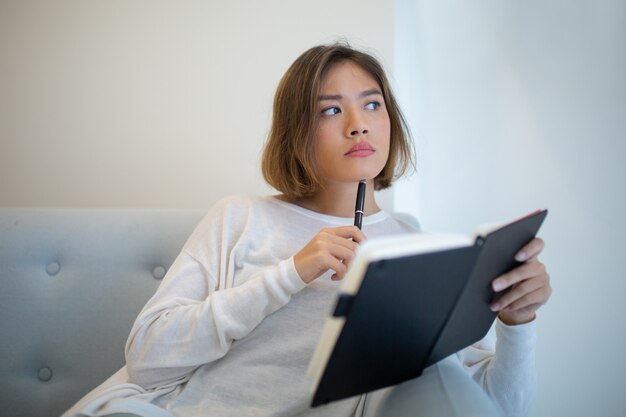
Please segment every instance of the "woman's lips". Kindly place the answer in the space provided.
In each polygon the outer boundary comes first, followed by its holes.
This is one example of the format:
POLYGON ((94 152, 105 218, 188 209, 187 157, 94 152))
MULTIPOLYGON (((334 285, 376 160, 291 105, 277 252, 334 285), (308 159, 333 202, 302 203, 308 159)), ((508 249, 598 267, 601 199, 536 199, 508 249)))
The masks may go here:
POLYGON ((366 157, 372 155, 375 151, 370 144, 365 142, 355 144, 347 153, 343 155, 350 157, 366 157))

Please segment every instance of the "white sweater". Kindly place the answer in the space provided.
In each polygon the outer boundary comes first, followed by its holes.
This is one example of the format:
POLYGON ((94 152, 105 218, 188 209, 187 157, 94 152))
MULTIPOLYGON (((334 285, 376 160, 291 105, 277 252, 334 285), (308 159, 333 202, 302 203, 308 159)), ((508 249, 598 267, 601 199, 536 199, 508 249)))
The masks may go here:
MULTIPOLYGON (((292 257, 322 228, 352 224, 353 219, 323 215, 270 197, 237 196, 223 199, 212 208, 194 231, 155 294, 142 310, 133 327, 126 346, 126 366, 74 406, 65 416, 85 415, 96 416, 119 412, 131 412, 145 417, 198 416, 351 416, 359 398, 353 398, 310 409, 311 381, 306 375, 306 370, 326 318, 331 312, 340 281, 331 281, 329 272, 307 285, 299 278, 292 257)), ((534 391, 534 325, 507 326, 497 321, 497 350, 493 335, 457 354, 458 360, 508 416, 527 414, 534 391)), ((412 226, 399 222, 382 211, 364 218, 363 231, 369 238, 416 231, 412 226)))

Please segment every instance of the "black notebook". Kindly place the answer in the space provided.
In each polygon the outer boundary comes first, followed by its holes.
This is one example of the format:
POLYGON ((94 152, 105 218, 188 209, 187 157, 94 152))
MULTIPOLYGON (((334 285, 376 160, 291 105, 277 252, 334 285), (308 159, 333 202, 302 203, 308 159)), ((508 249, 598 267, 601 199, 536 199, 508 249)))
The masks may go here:
POLYGON ((547 210, 541 210, 503 226, 480 230, 473 236, 412 234, 370 240, 361 245, 339 291, 335 311, 326 323, 309 367, 309 374, 313 379, 313 393, 312 407, 390 386, 419 376, 424 368, 480 340, 487 334, 497 315, 489 306, 498 295, 492 289, 490 281, 519 265, 514 256, 524 245, 534 238, 547 214, 547 210))

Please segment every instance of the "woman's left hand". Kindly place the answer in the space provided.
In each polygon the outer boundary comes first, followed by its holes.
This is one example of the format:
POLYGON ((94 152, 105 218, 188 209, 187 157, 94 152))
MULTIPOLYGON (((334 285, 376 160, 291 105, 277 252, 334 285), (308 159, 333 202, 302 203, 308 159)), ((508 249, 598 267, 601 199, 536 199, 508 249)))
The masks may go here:
POLYGON ((543 263, 537 259, 544 247, 544 241, 539 238, 535 238, 525 246, 517 253, 516 260, 524 263, 516 268, 500 276, 492 281, 492 286, 495 292, 503 292, 500 298, 491 305, 491 310, 499 312, 499 317, 506 325, 513 325, 525 323, 534 320, 536 311, 547 302, 552 292, 550 284, 550 278, 543 263))

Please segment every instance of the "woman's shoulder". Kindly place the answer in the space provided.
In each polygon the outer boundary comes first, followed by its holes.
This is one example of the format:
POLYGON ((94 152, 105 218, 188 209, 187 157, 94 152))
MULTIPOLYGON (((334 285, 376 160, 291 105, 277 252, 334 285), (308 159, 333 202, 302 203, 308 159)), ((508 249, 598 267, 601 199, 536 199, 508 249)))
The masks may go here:
POLYGON ((238 240, 256 212, 260 211, 265 199, 264 197, 250 194, 235 194, 222 197, 215 202, 208 210, 200 222, 196 227, 189 239, 186 246, 188 250, 197 251, 197 247, 202 247, 211 242, 221 241, 222 242, 238 240))
POLYGON ((200 223, 200 227, 205 230, 209 229, 213 229, 217 226, 222 226, 227 225, 232 228, 236 229, 240 228, 254 218, 272 216, 277 208, 276 204, 273 202, 274 198, 270 196, 251 194, 235 194, 222 197, 213 204, 208 210, 200 223))
POLYGON ((404 212, 394 212, 389 215, 398 223, 408 232, 421 232, 421 226, 417 218, 411 214, 404 212))
POLYGON ((416 219, 412 216, 404 213, 390 212, 383 210, 365 218, 364 225, 364 229, 367 235, 372 238, 411 233, 415 233, 420 231, 419 224, 416 219))
POLYGON ((209 214, 216 212, 229 213, 246 212, 267 204, 268 197, 254 194, 232 194, 220 198, 213 204, 209 210, 209 214))

